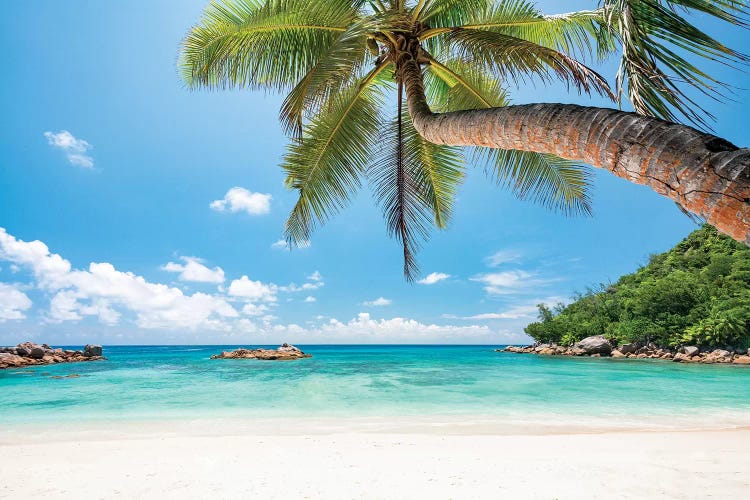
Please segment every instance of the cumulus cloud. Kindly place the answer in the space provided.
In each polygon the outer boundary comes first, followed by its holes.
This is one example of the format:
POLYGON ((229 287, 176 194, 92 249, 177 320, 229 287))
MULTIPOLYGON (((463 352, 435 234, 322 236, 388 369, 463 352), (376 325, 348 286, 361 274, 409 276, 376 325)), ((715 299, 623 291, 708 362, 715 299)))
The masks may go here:
POLYGON ((210 205, 211 209, 222 212, 227 211, 235 213, 240 212, 244 212, 250 215, 264 215, 270 213, 270 203, 273 196, 269 194, 255 193, 241 187, 232 187, 225 195, 223 199, 213 201, 210 205))
POLYGON ((31 308, 32 303, 28 296, 14 285, 4 283, 0 283, 0 323, 9 320, 18 320, 26 318, 24 312, 31 308))
POLYGON ((267 314, 269 310, 268 306, 264 304, 246 303, 242 310, 243 314, 250 316, 263 316, 267 314))
MULTIPOLYGON (((398 318, 375 320, 367 313, 361 313, 346 323, 333 318, 316 328, 305 328, 298 325, 275 325, 271 331, 278 336, 282 335, 296 342, 363 343, 500 343, 498 333, 485 326, 475 325, 463 326, 428 324, 412 319, 398 318)), ((503 336, 504 341, 515 341, 516 337, 504 331, 503 336)))
MULTIPOLYGON (((243 276, 217 292, 188 294, 174 286, 151 282, 140 276, 119 270, 109 263, 91 263, 87 268, 75 269, 68 260, 53 252, 41 241, 21 241, 0 228, 0 260, 19 267, 34 277, 32 285, 49 297, 49 307, 40 315, 49 322, 79 321, 93 318, 106 325, 133 323, 145 332, 160 330, 165 333, 140 333, 133 329, 133 339, 179 342, 180 336, 186 332, 210 334, 209 341, 271 343, 284 341, 334 343, 400 342, 417 343, 489 343, 522 342, 528 339, 517 339, 508 331, 500 331, 476 324, 452 325, 431 324, 408 318, 374 319, 364 312, 347 322, 316 316, 322 324, 304 327, 294 324, 280 324, 270 310, 277 305, 277 294, 322 286, 323 278, 318 272, 307 275, 309 281, 299 287, 282 287, 243 276)), ((0 292, 0 321, 12 319, 22 320, 32 306, 31 300, 15 285, 1 284, 0 292)), ((391 304, 390 300, 381 297, 369 303, 375 305, 391 304)), ((306 294, 305 302, 315 297, 306 294)))
POLYGON ((245 275, 240 278, 231 282, 228 291, 230 296, 246 299, 252 302, 276 302, 278 287, 273 284, 266 284, 259 281, 252 280, 245 275))
POLYGON ((184 257, 180 257, 181 263, 170 262, 163 266, 162 269, 169 272, 179 273, 178 279, 181 281, 205 283, 223 283, 225 279, 224 271, 219 267, 210 268, 204 265, 203 260, 195 257, 184 257))
POLYGON ((392 304, 392 300, 385 298, 381 296, 381 297, 371 301, 366 301, 362 303, 363 306, 372 307, 374 307, 387 306, 392 304))
POLYGON ((447 279, 451 277, 451 275, 445 273, 433 272, 428 275, 423 279, 418 281, 419 284, 428 285, 432 285, 447 279))
POLYGON ((117 271, 111 263, 91 263, 86 270, 73 269, 70 262, 64 259, 60 255, 51 253, 46 245, 40 241, 27 242, 17 239, 0 227, 0 258, 31 270, 38 287, 53 294, 47 319, 54 322, 81 319, 86 316, 97 316, 102 323, 113 324, 119 320, 120 314, 115 308, 121 308, 135 316, 136 324, 143 328, 215 329, 223 326, 222 319, 238 317, 237 311, 222 297, 199 293, 187 295, 177 288, 150 282, 134 273, 117 271))
POLYGON ((304 302, 308 303, 312 303, 316 302, 317 299, 315 297, 311 296, 307 296, 304 300, 304 302))
POLYGON ((86 153, 93 148, 88 142, 82 139, 78 139, 72 135, 69 131, 64 130, 57 133, 48 131, 44 133, 49 145, 62 150, 71 164, 85 168, 93 168, 94 164, 93 158, 86 153))

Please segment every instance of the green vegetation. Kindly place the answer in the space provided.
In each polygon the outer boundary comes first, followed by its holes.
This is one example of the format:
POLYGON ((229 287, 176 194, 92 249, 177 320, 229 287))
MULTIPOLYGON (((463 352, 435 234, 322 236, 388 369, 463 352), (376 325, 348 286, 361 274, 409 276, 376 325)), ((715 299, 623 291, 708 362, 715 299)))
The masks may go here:
POLYGON ((666 253, 651 256, 649 263, 634 273, 622 277, 614 284, 602 285, 579 296, 568 306, 558 306, 552 309, 544 305, 539 305, 539 321, 526 326, 525 332, 538 341, 569 345, 588 336, 604 334, 609 340, 619 344, 634 342, 653 342, 661 346, 693 345, 719 347, 750 347, 750 248, 718 233, 713 227, 705 225, 666 253))

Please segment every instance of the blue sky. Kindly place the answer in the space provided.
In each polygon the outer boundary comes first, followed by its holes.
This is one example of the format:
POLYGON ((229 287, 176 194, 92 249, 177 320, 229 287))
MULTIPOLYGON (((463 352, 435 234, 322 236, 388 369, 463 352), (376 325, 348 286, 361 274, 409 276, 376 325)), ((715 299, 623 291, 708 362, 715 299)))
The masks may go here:
MULTIPOLYGON (((381 215, 365 187, 350 207, 314 235, 309 248, 290 251, 274 246, 295 196, 284 188, 278 163, 287 142, 276 121, 281 96, 244 91, 196 92, 186 90, 177 76, 176 61, 180 39, 203 11, 204 0, 104 2, 71 1, 8 2, 0 19, 3 77, 0 89, 0 229, 0 345, 31 339, 61 344, 92 342, 153 344, 168 343, 388 342, 497 343, 525 341, 523 326, 534 319, 536 302, 564 300, 589 285, 612 280, 644 263, 650 253, 665 251, 696 227, 669 200, 601 171, 595 176, 593 218, 565 218, 504 192, 487 180, 481 168, 469 169, 450 229, 435 235, 419 255, 423 273, 449 276, 431 284, 408 284, 403 281, 398 244, 388 239, 381 215)), ((739 90, 732 105, 706 103, 717 117, 716 133, 742 146, 750 143, 745 121, 750 111, 747 91, 739 90)), ((568 94, 563 84, 513 89, 514 102, 573 102, 606 105, 602 100, 568 94)), ((735 47, 748 47, 749 33, 722 28, 723 39, 735 47)), ((747 81, 743 74, 719 67, 716 75, 735 84, 747 81)), ((595 7, 595 0, 565 2, 565 10, 595 7)), ((614 60, 599 68, 612 81, 616 66, 614 60)), ((538 2, 548 13, 559 13, 558 2, 538 2)))

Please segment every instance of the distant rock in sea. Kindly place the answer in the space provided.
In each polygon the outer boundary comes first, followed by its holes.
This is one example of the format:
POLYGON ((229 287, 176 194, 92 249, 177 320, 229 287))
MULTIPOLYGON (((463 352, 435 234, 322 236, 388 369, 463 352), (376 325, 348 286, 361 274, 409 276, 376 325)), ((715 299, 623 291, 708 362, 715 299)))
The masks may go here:
POLYGON ((311 355, 305 353, 298 348, 289 344, 285 343, 276 349, 252 349, 240 348, 236 350, 223 352, 219 355, 212 355, 210 359, 248 359, 271 360, 291 360, 311 357, 311 355))
POLYGON ((25 342, 13 347, 0 347, 0 369, 13 368, 19 368, 28 366, 100 360, 105 359, 102 355, 102 346, 98 345, 86 345, 83 351, 64 350, 59 348, 53 348, 46 344, 37 344, 30 342, 25 342))

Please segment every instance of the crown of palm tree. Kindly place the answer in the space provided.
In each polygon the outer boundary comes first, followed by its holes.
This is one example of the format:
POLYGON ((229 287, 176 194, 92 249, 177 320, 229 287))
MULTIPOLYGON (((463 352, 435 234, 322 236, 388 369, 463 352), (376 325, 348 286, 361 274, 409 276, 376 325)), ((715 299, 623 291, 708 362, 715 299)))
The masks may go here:
MULTIPOLYGON (((745 27, 744 2, 728 0, 604 0, 598 9, 559 15, 543 15, 527 0, 224 0, 212 2, 182 44, 181 73, 188 86, 214 88, 241 87, 287 93, 280 112, 280 122, 291 139, 282 163, 287 185, 300 193, 284 229, 290 244, 308 241, 316 225, 324 222, 344 206, 366 178, 373 185, 375 196, 384 212, 388 230, 403 246, 405 277, 411 281, 419 273, 414 255, 433 227, 445 228, 451 217, 455 195, 464 175, 466 149, 429 143, 416 132, 404 107, 399 59, 406 50, 415 55, 424 72, 426 97, 431 107, 440 112, 508 106, 508 88, 520 83, 561 80, 581 92, 602 94, 618 101, 625 94, 638 112, 671 120, 681 117, 704 126, 709 115, 694 103, 685 89, 691 87, 716 98, 722 98, 723 85, 687 60, 689 53, 730 64, 747 62, 745 56, 721 44, 685 20, 679 10, 697 11, 745 27), (581 62, 588 57, 605 57, 620 52, 621 64, 613 92, 604 78, 581 62)), ((547 154, 476 147, 469 152, 473 161, 485 164, 493 179, 520 197, 532 199, 567 214, 590 214, 589 171, 585 166, 547 154)))

